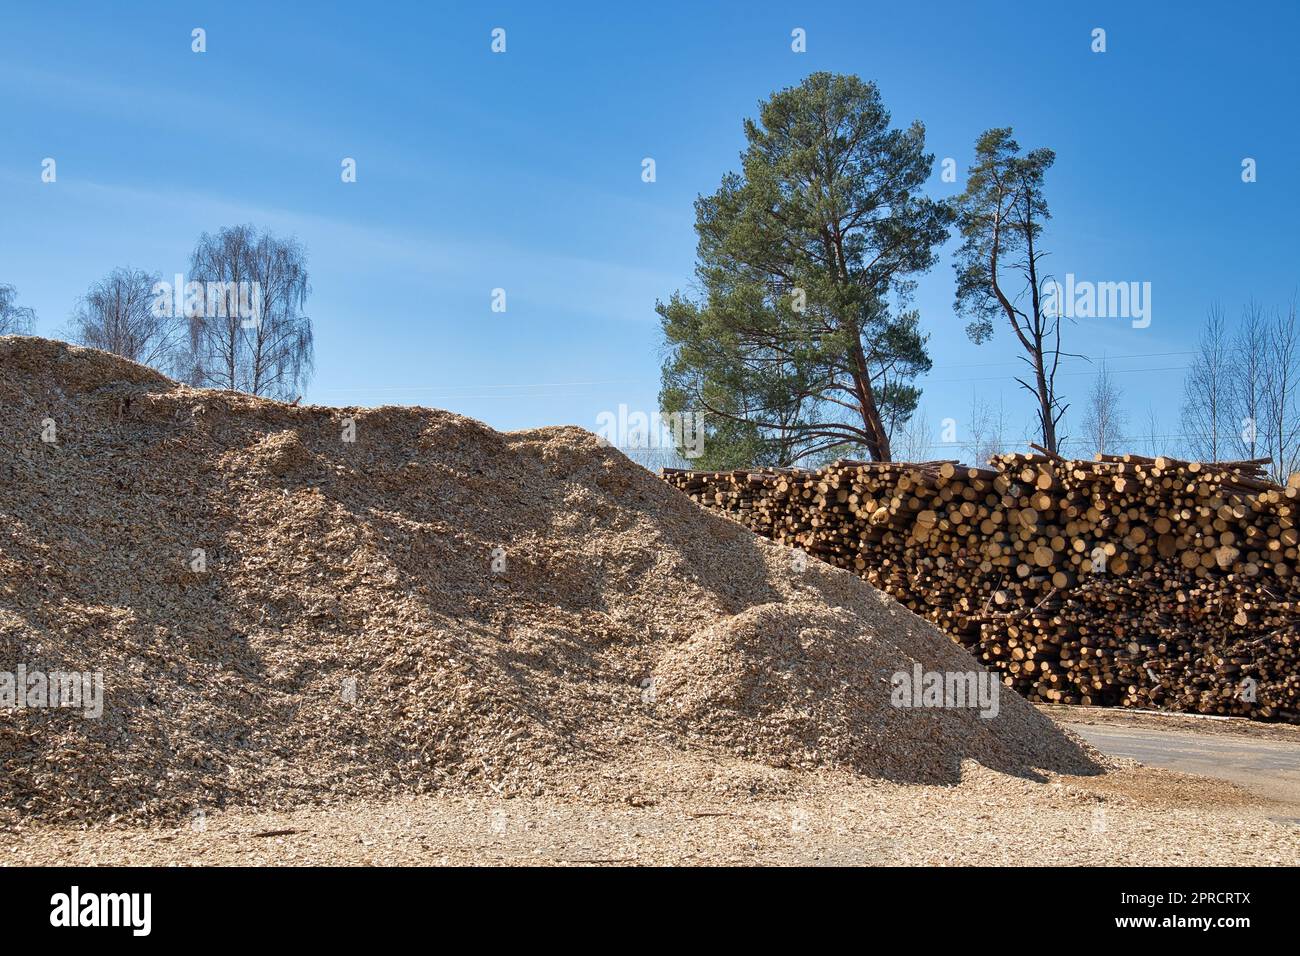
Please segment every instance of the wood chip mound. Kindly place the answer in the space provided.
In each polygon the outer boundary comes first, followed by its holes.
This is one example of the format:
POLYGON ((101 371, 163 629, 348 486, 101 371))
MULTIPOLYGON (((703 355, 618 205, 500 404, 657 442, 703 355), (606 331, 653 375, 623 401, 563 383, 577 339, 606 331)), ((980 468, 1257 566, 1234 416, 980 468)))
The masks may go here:
POLYGON ((963 759, 1016 775, 1100 772, 1093 753, 1003 686, 992 720, 973 708, 892 707, 890 677, 898 671, 976 671, 975 661, 941 632, 853 575, 818 562, 792 563, 791 553, 698 506, 580 428, 566 427, 502 433, 462 416, 430 409, 297 407, 236 393, 193 389, 106 353, 35 338, 0 336, 0 670, 102 672, 104 712, 96 719, 68 709, 0 709, 0 819, 163 821, 227 806, 282 808, 397 792, 466 791, 512 795, 578 791, 650 746, 798 770, 825 768, 905 782, 956 783, 963 759))

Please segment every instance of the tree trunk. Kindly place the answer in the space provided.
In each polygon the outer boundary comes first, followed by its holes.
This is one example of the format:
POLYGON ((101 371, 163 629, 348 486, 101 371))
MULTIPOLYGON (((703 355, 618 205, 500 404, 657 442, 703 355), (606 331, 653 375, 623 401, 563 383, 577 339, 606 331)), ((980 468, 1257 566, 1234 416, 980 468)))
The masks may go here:
POLYGON ((1034 357, 1037 393, 1040 409, 1044 448, 1053 455, 1058 454, 1057 440, 1052 410, 1052 399, 1047 386, 1047 381, 1044 366, 1044 356, 1040 345, 1034 357))
MULTIPOLYGON (((1040 300, 1040 291, 1032 229, 1027 229, 1025 235, 1028 263, 1028 274, 1031 297, 1033 346, 1032 355, 1035 371, 1035 384, 1042 422, 1042 433, 1044 448, 1054 456, 1058 451, 1054 413, 1055 395, 1045 367, 1046 355, 1044 340, 1046 331, 1040 300)), ((1026 222, 1033 222, 1033 207, 1030 198, 1026 196, 1026 222)), ((1057 348, 1059 355, 1059 316, 1056 327, 1058 331, 1057 348)))
POLYGON ((864 426, 870 437, 866 445, 868 453, 873 461, 890 461, 892 453, 889 437, 884 427, 871 383, 865 356, 860 341, 855 341, 853 349, 854 371, 854 381, 861 408, 864 426))

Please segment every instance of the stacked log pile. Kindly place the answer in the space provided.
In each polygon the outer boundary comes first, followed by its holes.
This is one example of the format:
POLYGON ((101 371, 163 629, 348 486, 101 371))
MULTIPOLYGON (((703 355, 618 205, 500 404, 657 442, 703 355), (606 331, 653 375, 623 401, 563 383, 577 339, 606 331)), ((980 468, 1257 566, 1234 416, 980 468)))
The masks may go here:
POLYGON ((1300 478, 1283 487, 1263 478, 1260 460, 1211 464, 1127 455, 1080 461, 1030 453, 995 456, 989 468, 970 468, 949 460, 914 464, 841 461, 820 470, 664 471, 664 479, 702 504, 723 512, 765 536, 857 573, 942 629, 986 663, 1001 670, 1005 682, 1030 699, 1060 703, 1166 709, 1300 722, 1300 478))

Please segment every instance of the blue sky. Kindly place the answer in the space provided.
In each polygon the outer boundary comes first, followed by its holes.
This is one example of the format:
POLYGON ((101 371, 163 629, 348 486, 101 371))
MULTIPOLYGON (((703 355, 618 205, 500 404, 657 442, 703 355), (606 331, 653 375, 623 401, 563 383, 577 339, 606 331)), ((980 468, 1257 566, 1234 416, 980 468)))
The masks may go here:
MULTIPOLYGON (((765 4, 535 5, 352 4, 308 11, 261 3, 7 3, 0 32, 0 275, 38 315, 37 334, 56 335, 85 287, 116 266, 183 272, 199 232, 247 221, 302 240, 309 252, 318 367, 306 399, 325 404, 417 403, 453 409, 504 429, 567 423, 593 427, 601 410, 655 408, 661 343, 654 302, 691 283, 694 258, 693 199, 738 165, 743 121, 767 95, 819 69, 854 73, 876 82, 898 125, 922 118, 935 158, 954 157, 962 177, 977 134, 1009 124, 1025 147, 1050 145, 1059 156, 1048 180, 1053 271, 1095 281, 1150 281, 1152 325, 1138 330, 1122 319, 1084 320, 1067 329, 1066 347, 1111 361, 1138 432, 1154 407, 1164 433, 1175 434, 1183 371, 1208 304, 1219 299, 1234 319, 1247 298, 1283 307, 1300 287, 1298 73, 1292 46, 1300 25, 1297 3, 1089 3, 765 4), (341 158, 357 159, 358 183, 340 182, 341 158), (42 158, 57 159, 58 182, 40 183, 42 158), (192 28, 207 30, 207 53, 190 52, 192 28), (1257 159, 1258 182, 1241 182, 1242 158, 1257 159), (490 52, 492 28, 506 29, 507 53, 490 52), (791 52, 790 31, 807 30, 807 53, 791 52), (490 311, 491 290, 506 289, 507 313, 490 311), (1093 28, 1107 30, 1107 52, 1090 52, 1093 28), (642 158, 656 159, 657 182, 641 181, 642 158)), ((960 436, 975 394, 1005 407, 1013 436, 1021 435, 1033 408, 1009 378, 1017 369, 1008 334, 976 348, 952 311, 952 243, 917 295, 935 363, 922 402, 937 443, 940 418, 956 418, 960 436)), ((1061 376, 1064 395, 1082 406, 1093 373, 1076 361, 1061 376)), ((950 197, 961 186, 940 181, 937 161, 930 193, 950 197)))

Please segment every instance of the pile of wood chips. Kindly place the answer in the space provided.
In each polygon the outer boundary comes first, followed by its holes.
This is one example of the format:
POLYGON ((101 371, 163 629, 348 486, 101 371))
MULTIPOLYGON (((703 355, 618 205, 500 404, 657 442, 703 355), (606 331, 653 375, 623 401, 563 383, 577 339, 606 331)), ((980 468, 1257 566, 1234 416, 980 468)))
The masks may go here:
POLYGON ((182 819, 231 805, 269 809, 410 791, 590 795, 650 749, 795 770, 825 768, 902 781, 955 783, 967 758, 1010 774, 1099 772, 1091 753, 1015 694, 1002 693, 996 718, 972 708, 893 707, 890 675, 914 670, 964 672, 979 665, 940 631, 853 575, 824 564, 792 565, 790 552, 702 509, 580 428, 552 428, 503 434, 455 414, 424 409, 298 407, 235 393, 193 389, 105 353, 34 338, 0 337, 0 670, 98 672, 103 679, 103 715, 36 707, 0 710, 0 822, 182 819))
POLYGON ((1045 455, 1009 454, 993 458, 993 469, 965 467, 949 460, 916 464, 839 461, 821 470, 664 471, 665 480, 701 504, 719 510, 760 534, 857 573, 942 629, 981 660, 1002 671, 1005 682, 1031 700, 1160 709, 1300 721, 1300 529, 1300 490, 1294 480, 1286 488, 1264 479, 1258 461, 1202 463, 1127 455, 1080 461, 1045 455))

